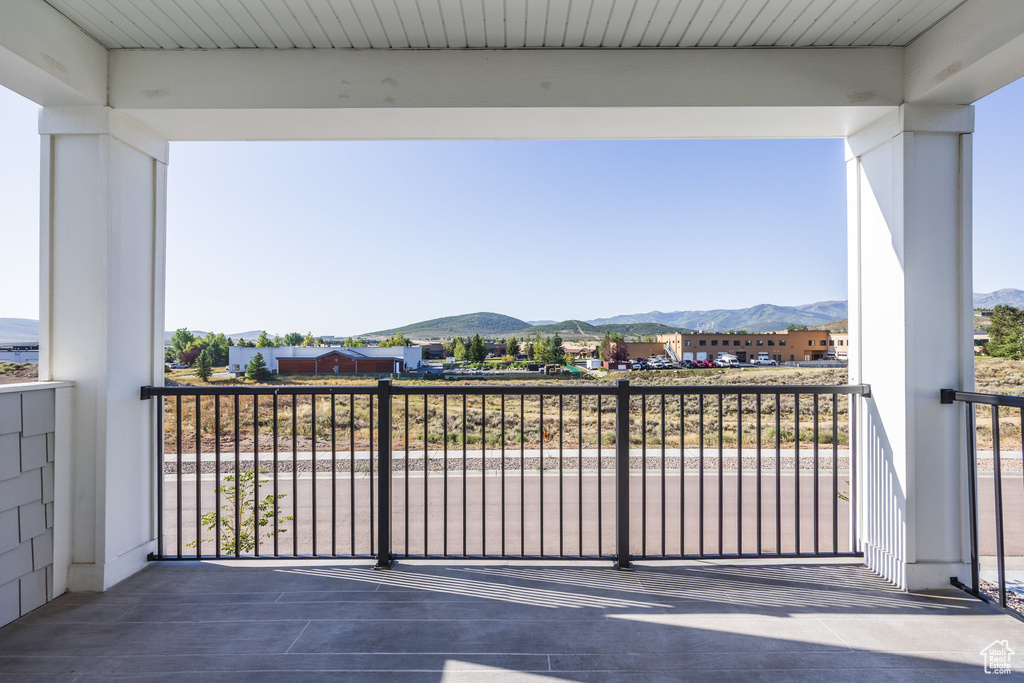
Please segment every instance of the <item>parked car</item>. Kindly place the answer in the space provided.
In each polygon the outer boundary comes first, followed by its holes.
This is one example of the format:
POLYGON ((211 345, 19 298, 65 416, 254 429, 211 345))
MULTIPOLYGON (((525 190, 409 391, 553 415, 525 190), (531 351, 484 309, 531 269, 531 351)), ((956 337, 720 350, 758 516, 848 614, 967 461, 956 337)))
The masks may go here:
POLYGON ((684 360, 680 362, 683 369, 692 369, 698 366, 696 364, 693 360, 684 360))
POLYGON ((707 360, 698 360, 694 362, 697 368, 708 368, 713 367, 712 361, 707 360))
POLYGON ((769 358, 763 358, 759 357, 759 358, 752 360, 752 364, 756 365, 765 366, 777 366, 778 362, 769 358))

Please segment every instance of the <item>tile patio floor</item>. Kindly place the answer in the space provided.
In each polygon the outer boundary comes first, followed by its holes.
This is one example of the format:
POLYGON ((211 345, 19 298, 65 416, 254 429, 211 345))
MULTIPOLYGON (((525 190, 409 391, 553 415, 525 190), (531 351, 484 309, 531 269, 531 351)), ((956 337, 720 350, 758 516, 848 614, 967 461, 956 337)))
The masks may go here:
POLYGON ((368 561, 265 561, 236 563, 157 562, 104 594, 68 594, 0 630, 0 681, 245 681, 573 681, 867 681, 871 680, 944 681, 987 680, 980 651, 995 640, 1005 640, 1018 652, 1015 673, 1024 672, 1024 624, 954 589, 930 594, 903 594, 855 563, 764 563, 688 562, 639 564, 631 571, 614 570, 606 563, 401 562, 389 571, 374 571, 368 561))

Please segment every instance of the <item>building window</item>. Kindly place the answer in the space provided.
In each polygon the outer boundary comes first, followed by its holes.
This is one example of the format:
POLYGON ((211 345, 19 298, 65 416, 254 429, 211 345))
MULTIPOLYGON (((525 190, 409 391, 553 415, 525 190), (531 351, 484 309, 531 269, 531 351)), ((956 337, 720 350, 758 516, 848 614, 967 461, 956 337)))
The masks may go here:
POLYGON ((738 340, 734 340, 733 342, 733 346, 740 346, 740 341, 738 340))
POLYGON ((838 340, 837 344, 840 346, 842 346, 844 345, 844 341, 842 340, 838 340))
POLYGON ((772 340, 769 340, 768 342, 768 346, 774 346, 775 344, 776 343, 772 340))
POLYGON ((786 340, 784 339, 780 340, 779 341, 779 345, 782 346, 786 346, 786 340))
POLYGON ((691 346, 691 340, 685 340, 683 345, 688 347, 691 346))
POLYGON ((706 346, 707 344, 706 340, 700 340, 699 343, 700 346, 706 346))
POLYGON ((808 346, 813 346, 813 340, 809 340, 808 342, 808 346))
POLYGON ((751 346, 752 344, 752 340, 746 338, 744 346, 751 346))
POLYGON ((762 340, 757 340, 756 343, 757 346, 762 346, 764 345, 764 341, 762 340))
POLYGON ((794 361, 795 359, 794 355, 791 354, 789 359, 790 361, 794 361))
POLYGON ((718 344, 718 340, 712 340, 711 342, 711 346, 717 346, 718 344))
POLYGON ((827 346, 827 341, 825 340, 821 340, 820 342, 820 346, 827 346))

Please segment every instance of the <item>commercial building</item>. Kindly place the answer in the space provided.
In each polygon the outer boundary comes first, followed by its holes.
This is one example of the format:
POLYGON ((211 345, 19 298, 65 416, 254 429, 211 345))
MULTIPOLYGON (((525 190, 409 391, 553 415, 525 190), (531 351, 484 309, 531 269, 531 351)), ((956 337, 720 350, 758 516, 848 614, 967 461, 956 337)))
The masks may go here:
POLYGON ((822 360, 827 357, 829 345, 829 333, 824 330, 792 330, 766 333, 674 333, 659 335, 659 345, 671 350, 679 360, 696 360, 715 359, 721 351, 736 355, 740 362, 746 362, 758 357, 759 353, 766 352, 772 360, 779 362, 822 360))
POLYGON ((247 365, 257 353, 262 354, 268 370, 282 374, 355 374, 378 373, 387 374, 419 369, 422 362, 422 347, 310 347, 292 346, 255 348, 232 346, 229 350, 228 370, 236 376, 244 374, 247 365))

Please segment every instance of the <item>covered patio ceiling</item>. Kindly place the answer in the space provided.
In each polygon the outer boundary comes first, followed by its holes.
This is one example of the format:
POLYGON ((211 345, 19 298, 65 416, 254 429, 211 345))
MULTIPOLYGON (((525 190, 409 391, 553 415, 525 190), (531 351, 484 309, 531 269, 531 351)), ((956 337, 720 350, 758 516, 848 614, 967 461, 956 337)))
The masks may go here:
POLYGON ((484 0, 317 0, 174 2, 159 0, 13 0, 0 8, 0 82, 47 107, 109 105, 165 140, 641 138, 845 137, 909 103, 964 105, 1019 77, 1024 59, 1024 3, 1007 0, 607 0, 545 0, 513 3, 484 0))

